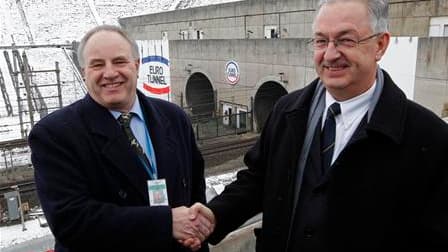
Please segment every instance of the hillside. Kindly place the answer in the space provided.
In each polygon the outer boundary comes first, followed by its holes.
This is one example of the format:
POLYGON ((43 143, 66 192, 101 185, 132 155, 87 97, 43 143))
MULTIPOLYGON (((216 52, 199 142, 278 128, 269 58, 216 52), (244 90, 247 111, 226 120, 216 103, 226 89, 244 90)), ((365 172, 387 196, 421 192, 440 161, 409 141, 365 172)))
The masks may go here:
MULTIPOLYGON (((237 0, 0 0, 0 46, 10 46, 13 42, 17 45, 42 44, 67 44, 75 40, 79 41, 85 32, 96 25, 96 19, 101 23, 112 24, 118 24, 118 18, 122 17, 167 11, 235 1, 237 0), (90 9, 89 4, 95 7, 90 9)), ((53 69, 56 61, 60 63, 63 100, 63 105, 69 104, 83 96, 81 89, 74 76, 70 65, 60 48, 51 48, 47 49, 31 49, 25 50, 31 66, 36 70, 53 69)), ((18 109, 16 93, 12 85, 11 80, 3 54, 0 57, 0 68, 6 83, 6 89, 15 115, 8 117, 4 100, 0 96, 0 141, 20 138, 19 120, 17 114, 18 109)), ((39 75, 32 78, 35 84, 46 84, 55 82, 55 77, 39 75)), ((26 127, 28 131, 30 127, 26 127)))

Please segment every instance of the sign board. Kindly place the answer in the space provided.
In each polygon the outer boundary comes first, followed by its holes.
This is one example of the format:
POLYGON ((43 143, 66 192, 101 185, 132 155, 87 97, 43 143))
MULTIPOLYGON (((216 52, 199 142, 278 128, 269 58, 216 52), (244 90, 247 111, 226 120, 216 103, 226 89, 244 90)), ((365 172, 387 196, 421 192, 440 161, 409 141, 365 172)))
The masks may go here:
POLYGON ((168 40, 138 40, 137 43, 140 55, 140 63, 139 76, 137 84, 138 89, 148 96, 170 101, 171 88, 170 85, 170 69, 169 46, 168 40))
POLYGON ((229 84, 234 85, 238 83, 240 78, 240 70, 237 62, 232 60, 226 63, 225 70, 225 75, 226 79, 229 84))

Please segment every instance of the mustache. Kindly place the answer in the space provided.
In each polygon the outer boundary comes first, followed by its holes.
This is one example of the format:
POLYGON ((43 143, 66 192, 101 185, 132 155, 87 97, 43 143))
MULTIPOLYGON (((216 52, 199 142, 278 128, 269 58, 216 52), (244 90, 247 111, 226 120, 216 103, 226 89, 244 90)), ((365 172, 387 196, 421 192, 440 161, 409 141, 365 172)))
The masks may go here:
POLYGON ((350 66, 349 62, 348 62, 344 60, 336 60, 338 61, 327 62, 329 61, 324 61, 319 65, 322 67, 334 68, 341 67, 346 67, 350 66))

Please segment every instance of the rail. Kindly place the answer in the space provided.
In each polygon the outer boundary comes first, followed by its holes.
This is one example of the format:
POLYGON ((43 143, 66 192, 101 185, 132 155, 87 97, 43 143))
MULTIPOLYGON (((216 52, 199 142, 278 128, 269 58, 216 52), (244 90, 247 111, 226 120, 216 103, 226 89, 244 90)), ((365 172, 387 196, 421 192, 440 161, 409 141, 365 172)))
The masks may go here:
MULTIPOLYGON (((253 138, 241 139, 236 140, 227 142, 219 142, 205 145, 200 149, 203 156, 206 157, 211 156, 217 154, 221 154, 224 152, 246 148, 254 145, 258 138, 254 136, 253 138)), ((16 185, 18 186, 21 193, 31 192, 35 190, 35 184, 34 180, 26 180, 18 183, 13 183, 0 187, 0 195, 2 195, 6 192, 11 190, 11 186, 16 185)), ((0 143, 0 146, 4 148, 12 148, 17 147, 26 146, 26 140, 21 139, 17 140, 0 143)))
POLYGON ((27 147, 28 145, 28 143, 26 139, 13 139, 15 140, 11 140, 0 142, 0 149, 11 149, 16 148, 27 147))
POLYGON ((4 192, 5 193, 13 190, 12 186, 16 186, 19 188, 19 192, 22 193, 34 192, 35 190, 35 184, 34 180, 25 180, 27 181, 23 181, 17 184, 15 183, 13 183, 7 186, 4 186, 0 187, 0 197, 3 197, 4 192))
POLYGON ((72 68, 74 75, 78 82, 84 94, 88 93, 82 76, 75 64, 74 60, 73 59, 67 51, 66 48, 62 48, 65 56, 69 63, 72 68))
POLYGON ((229 151, 240 149, 248 147, 253 146, 257 140, 257 138, 250 138, 246 139, 239 139, 235 141, 225 142, 223 143, 209 144, 201 148, 200 149, 203 156, 209 156, 214 155, 219 153, 220 154, 224 152, 229 151))

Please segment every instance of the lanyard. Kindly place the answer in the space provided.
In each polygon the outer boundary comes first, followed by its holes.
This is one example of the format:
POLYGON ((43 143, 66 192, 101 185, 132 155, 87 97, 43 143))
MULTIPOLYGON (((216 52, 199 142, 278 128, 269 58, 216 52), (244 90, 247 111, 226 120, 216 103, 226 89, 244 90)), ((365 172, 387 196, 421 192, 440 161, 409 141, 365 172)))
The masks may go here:
POLYGON ((140 159, 145 167, 145 168, 151 179, 157 179, 158 177, 157 169, 157 165, 155 157, 155 154, 152 142, 149 133, 149 129, 148 129, 145 124, 145 137, 147 149, 146 148, 145 153, 149 162, 149 166, 148 168, 145 161, 140 159))

